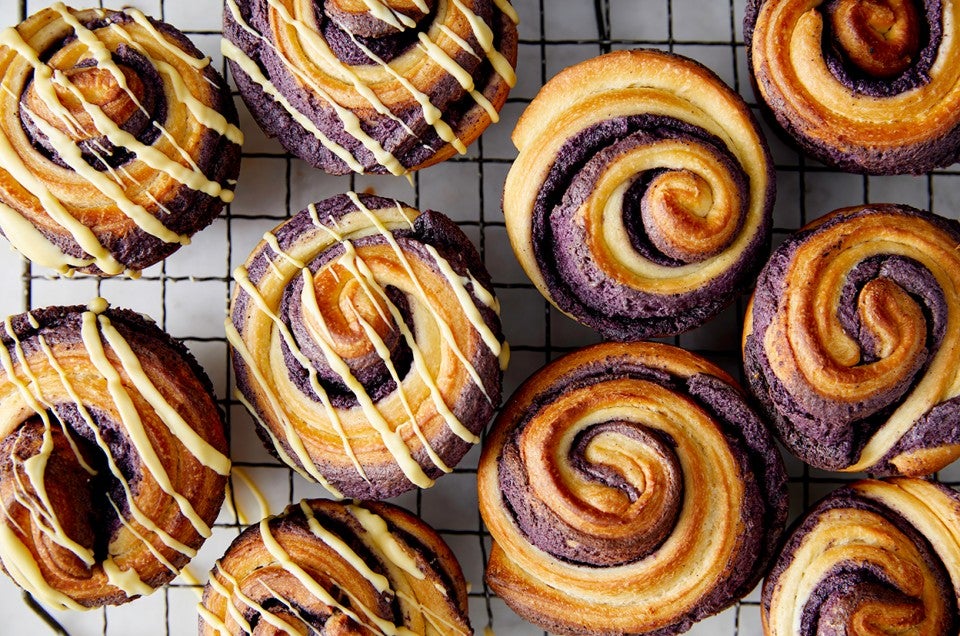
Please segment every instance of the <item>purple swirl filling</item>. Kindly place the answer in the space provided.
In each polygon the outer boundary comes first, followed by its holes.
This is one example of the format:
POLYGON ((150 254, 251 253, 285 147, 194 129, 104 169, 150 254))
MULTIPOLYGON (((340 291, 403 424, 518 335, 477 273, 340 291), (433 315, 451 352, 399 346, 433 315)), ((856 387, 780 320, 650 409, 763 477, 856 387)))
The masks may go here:
MULTIPOLYGON (((848 559, 837 563, 818 583, 802 608, 801 629, 797 636, 841 636, 848 633, 846 628, 852 615, 864 602, 879 601, 901 606, 915 605, 922 612, 922 600, 898 587, 877 563, 848 559)), ((792 565, 794 555, 811 532, 815 532, 821 517, 829 511, 847 509, 872 512, 883 517, 904 534, 917 549, 924 563, 933 574, 933 580, 924 581, 924 589, 934 590, 949 619, 944 633, 956 633, 960 623, 960 610, 950 577, 941 559, 927 538, 900 514, 878 501, 865 497, 852 488, 844 487, 830 494, 793 525, 782 550, 763 587, 762 603, 768 613, 776 583, 792 565)))
MULTIPOLYGON (((934 354, 938 351, 947 326, 947 300, 933 273, 915 260, 895 255, 877 255, 864 260, 851 269, 843 285, 837 316, 846 334, 858 344, 862 353, 861 366, 877 361, 876 340, 861 323, 858 313, 859 293, 869 281, 883 278, 894 282, 916 302, 927 321, 927 341, 924 349, 904 372, 902 381, 887 391, 864 400, 842 402, 825 399, 814 390, 797 393, 789 391, 771 367, 763 342, 767 331, 782 308, 783 293, 793 283, 785 278, 794 256, 810 236, 866 215, 890 211, 892 206, 875 206, 846 215, 837 216, 813 228, 797 232, 778 247, 759 277, 753 304, 753 330, 744 343, 744 366, 751 388, 766 413, 771 417, 784 443, 805 462, 827 469, 841 469, 856 463, 864 447, 923 375, 934 354)), ((870 469, 871 474, 883 475, 897 472, 888 460, 905 451, 960 441, 960 434, 952 424, 960 415, 960 399, 951 399, 936 406, 922 417, 911 430, 881 462, 870 469)), ((955 222, 904 206, 896 206, 897 213, 922 217, 940 230, 955 236, 960 244, 960 226, 955 222)))
MULTIPOLYGON (((639 115, 603 121, 584 130, 564 144, 539 193, 533 210, 532 239, 535 258, 553 299, 559 307, 612 339, 623 340, 680 333, 704 322, 718 313, 749 285, 769 248, 770 219, 767 215, 739 258, 724 272, 698 289, 684 294, 660 294, 620 284, 601 271, 589 253, 583 228, 574 218, 576 210, 588 198, 608 164, 636 147, 662 140, 677 140, 707 148, 728 169, 744 209, 750 200, 749 178, 722 141, 705 131, 671 117, 639 115)), ((647 185, 665 170, 659 169, 639 174, 624 197, 623 218, 631 244, 623 249, 631 249, 659 265, 676 266, 685 264, 659 250, 649 233, 656 228, 646 228, 640 219, 647 185)), ((773 204, 773 186, 766 193, 768 207, 773 204)), ((747 210, 741 209, 740 221, 741 226, 747 210)))
MULTIPOLYGON (((786 477, 780 456, 769 433, 738 391, 721 379, 711 375, 700 374, 685 378, 639 365, 631 360, 617 358, 580 368, 534 398, 507 438, 498 461, 499 483, 505 506, 531 544, 561 560, 590 567, 609 567, 635 562, 654 553, 669 536, 679 514, 688 504, 683 482, 672 484, 668 500, 673 500, 660 524, 645 536, 634 540, 611 541, 588 535, 567 523, 533 494, 520 453, 519 437, 541 410, 567 392, 597 385, 612 379, 629 378, 655 383, 669 390, 686 395, 718 422, 740 467, 740 478, 744 479, 745 492, 740 517, 743 526, 742 547, 729 567, 730 577, 708 592, 681 622, 698 620, 713 613, 746 594, 757 582, 771 559, 787 514, 786 477)), ((584 455, 586 444, 596 435, 612 431, 651 443, 682 475, 673 440, 661 432, 636 422, 613 421, 591 427, 581 433, 571 448, 568 459, 580 476, 622 491, 633 502, 640 494, 611 468, 589 464, 584 455)))

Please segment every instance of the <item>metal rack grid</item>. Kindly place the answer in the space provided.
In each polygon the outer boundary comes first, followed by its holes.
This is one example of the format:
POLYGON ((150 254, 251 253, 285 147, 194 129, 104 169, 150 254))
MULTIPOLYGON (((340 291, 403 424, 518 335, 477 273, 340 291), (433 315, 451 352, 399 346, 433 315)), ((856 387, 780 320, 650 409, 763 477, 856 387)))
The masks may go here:
MULTIPOLYGON (((412 186, 400 178, 360 176, 332 177, 310 168, 261 134, 237 97, 246 144, 236 200, 212 226, 194 237, 194 243, 148 271, 138 280, 56 279, 6 249, 0 251, 0 315, 52 304, 84 303, 96 295, 153 316, 162 327, 185 341, 212 378, 231 427, 231 450, 235 465, 247 473, 267 496, 271 514, 304 497, 321 496, 323 492, 271 458, 257 440, 250 418, 232 396, 229 357, 221 326, 231 292, 230 271, 242 262, 263 233, 311 202, 350 188, 396 197, 418 207, 442 210, 457 221, 478 246, 502 300, 504 328, 514 355, 505 378, 505 397, 535 370, 561 353, 598 340, 598 336, 556 312, 526 279, 511 253, 499 207, 501 185, 515 153, 508 137, 520 113, 542 84, 563 67, 614 49, 644 47, 665 49, 701 60, 741 93, 757 112, 746 65, 741 23, 745 0, 512 0, 521 16, 518 83, 502 113, 502 119, 463 155, 416 174, 412 186), (539 312, 543 322, 528 319, 539 312)), ((879 201, 906 203, 956 217, 960 211, 960 169, 941 170, 921 177, 866 177, 841 173, 806 159, 781 142, 763 123, 777 167, 778 197, 774 215, 774 244, 811 219, 840 206, 879 201)), ((459 557, 470 585, 471 620, 479 633, 488 625, 501 635, 546 634, 516 617, 485 585, 482 576, 490 541, 477 511, 475 481, 479 447, 431 490, 409 493, 396 500, 435 526, 459 557)), ((85 613, 48 612, 24 596, 4 577, 0 577, 0 610, 19 633, 34 629, 36 633, 165 636, 196 633, 197 587, 180 579, 149 597, 124 606, 85 613)), ((221 0, 97 0, 101 7, 135 6, 180 28, 223 68, 219 47, 221 0)), ((707 326, 667 341, 703 354, 739 377, 739 334, 745 299, 741 299, 707 326)), ((241 480, 232 479, 229 501, 190 571, 201 579, 247 521, 255 521, 259 510, 241 480)), ((756 590, 736 606, 695 626, 691 635, 760 636, 759 595, 756 590)), ((811 470, 787 455, 793 516, 837 486, 856 477, 811 470)), ((0 26, 15 24, 54 0, 1 0, 0 26)), ((952 466, 939 475, 947 484, 960 485, 960 467, 952 466)))

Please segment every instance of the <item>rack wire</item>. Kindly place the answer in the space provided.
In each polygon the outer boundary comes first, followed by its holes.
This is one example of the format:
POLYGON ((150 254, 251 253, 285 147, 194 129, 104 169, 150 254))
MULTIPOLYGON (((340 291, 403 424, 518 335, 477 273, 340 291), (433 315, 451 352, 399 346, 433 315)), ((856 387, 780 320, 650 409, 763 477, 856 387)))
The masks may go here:
MULTIPOLYGON (((236 200, 212 226, 194 237, 194 245, 185 247, 163 263, 146 270, 140 280, 57 279, 4 248, 0 254, 0 315, 53 304, 84 303, 96 295, 153 316, 161 327, 185 341, 212 378, 231 429, 231 452, 236 466, 247 473, 267 496, 271 514, 304 497, 323 496, 323 492, 269 456, 258 442, 251 419, 233 395, 229 355, 222 327, 231 289, 231 270, 244 259, 263 233, 313 201, 350 189, 396 197, 421 209, 439 209, 455 219, 479 247, 502 303, 504 328, 514 354, 503 386, 507 397, 534 370, 566 351, 597 341, 596 334, 570 321, 545 302, 517 265, 509 246, 500 208, 501 185, 515 153, 508 137, 521 111, 547 79, 566 66, 611 50, 641 47, 660 48, 693 57, 714 70, 758 111, 747 70, 741 23, 745 0, 512 0, 521 17, 517 84, 502 113, 502 121, 493 127, 465 154, 416 174, 411 185, 394 177, 331 177, 306 166, 261 134, 237 96, 246 141, 236 200), (542 322, 528 319, 534 312, 542 316, 542 322)), ((869 177, 845 174, 804 158, 779 140, 761 120, 775 159, 779 191, 774 216, 774 245, 803 224, 837 207, 880 201, 906 203, 956 218, 960 209, 960 171, 953 168, 918 177, 869 177)), ((478 633, 488 626, 502 636, 546 634, 515 616, 486 586, 482 576, 491 541, 477 510, 475 481, 479 447, 432 489, 410 493, 395 500, 433 525, 457 553, 470 585, 471 620, 478 633)), ((87 612, 48 612, 0 576, 0 610, 16 631, 91 636, 175 636, 196 633, 198 587, 180 578, 153 595, 128 605, 87 612)), ((219 51, 221 0, 97 0, 102 8, 136 7, 181 29, 226 72, 219 51)), ((740 377, 739 335, 745 303, 742 298, 709 325, 666 341, 695 351, 740 377)), ((231 479, 231 494, 211 536, 189 569, 200 581, 229 543, 259 512, 242 480, 231 479)), ((792 517, 834 488, 855 478, 810 469, 787 455, 792 517)), ((756 590, 732 608, 695 626, 691 635, 760 636, 759 595, 756 590)), ((3 0, 0 4, 0 26, 13 25, 54 0, 3 0)), ((947 484, 960 485, 960 468, 952 466, 939 475, 947 484)))

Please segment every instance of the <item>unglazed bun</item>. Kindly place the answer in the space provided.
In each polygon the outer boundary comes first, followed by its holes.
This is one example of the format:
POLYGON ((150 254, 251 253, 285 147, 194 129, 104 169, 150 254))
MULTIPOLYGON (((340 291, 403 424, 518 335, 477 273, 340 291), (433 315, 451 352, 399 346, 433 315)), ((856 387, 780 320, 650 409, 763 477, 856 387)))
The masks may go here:
POLYGON ((938 483, 901 477, 888 482, 867 480, 839 489, 822 500, 795 525, 763 587, 761 610, 766 636, 838 636, 842 634, 914 634, 918 636, 944 636, 958 633, 960 622, 960 494, 938 483))
POLYGON ((567 68, 547 83, 523 114, 512 136, 519 153, 505 181, 503 207, 512 247, 528 276, 556 307, 611 339, 626 340, 678 334, 711 319, 751 283, 768 252, 775 181, 768 150, 745 103, 708 69, 689 59, 659 51, 641 50, 612 53, 567 68))
POLYGON ((403 174, 432 165, 465 150, 498 115, 516 78, 517 14, 506 0, 248 0, 225 0, 223 52, 246 104, 261 127, 295 155, 333 175, 352 172, 403 174))
POLYGON ((35 14, 20 25, 0 32, 0 80, 5 88, 0 95, 0 230, 13 246, 34 263, 68 274, 79 272, 106 275, 127 274, 133 276, 187 244, 194 233, 210 224, 233 197, 233 183, 239 172, 241 133, 236 126, 237 114, 225 82, 209 62, 181 32, 134 9, 116 11, 93 9, 78 11, 58 3, 35 14))
POLYGON ((210 533, 222 503, 230 467, 224 424, 209 380, 185 348, 144 317, 127 310, 109 309, 101 298, 89 307, 49 307, 8 318, 0 330, 0 498, 5 515, 0 522, 0 563, 11 579, 43 604, 58 608, 80 609, 123 603, 148 593, 176 577, 210 533))
POLYGON ((960 413, 960 316, 960 223, 905 206, 877 204, 834 211, 791 236, 777 249, 759 277, 756 292, 744 324, 744 360, 748 384, 769 415, 786 446, 808 464, 829 470, 864 471, 877 475, 921 476, 935 472, 960 457, 960 437, 956 423, 960 413))
POLYGON ((200 636, 255 634, 399 634, 433 636, 466 636, 474 634, 469 624, 466 582, 454 554, 434 530, 415 516, 395 506, 383 503, 344 503, 316 499, 289 506, 281 515, 265 519, 239 535, 213 569, 200 606, 200 636))
POLYGON ((468 237, 448 218, 432 210, 422 213, 394 200, 350 192, 309 206, 266 236, 235 274, 236 284, 227 328, 239 390, 258 421, 258 431, 270 451, 308 478, 318 481, 335 494, 366 499, 388 498, 415 487, 426 487, 454 466, 472 446, 500 403, 502 370, 509 358, 489 277, 468 237))
POLYGON ((677 634, 740 599, 757 584, 772 556, 787 516, 786 475, 774 441, 729 375, 694 355, 666 344, 640 343, 602 343, 562 357, 531 377, 506 404, 485 442, 478 473, 481 514, 494 540, 486 573, 487 583, 518 615, 557 634, 677 634))
POLYGON ((758 93, 785 132, 811 157, 848 171, 872 174, 919 174, 954 163, 960 156, 960 4, 954 0, 836 0, 808 2, 804 0, 748 0, 744 25, 747 52, 758 93))

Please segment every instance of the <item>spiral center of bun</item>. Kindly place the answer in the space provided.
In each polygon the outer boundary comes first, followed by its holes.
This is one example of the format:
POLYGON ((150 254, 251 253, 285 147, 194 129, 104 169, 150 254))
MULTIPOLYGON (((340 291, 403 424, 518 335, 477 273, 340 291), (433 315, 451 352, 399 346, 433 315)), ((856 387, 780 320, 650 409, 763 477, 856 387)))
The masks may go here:
POLYGON ((912 0, 842 0, 835 5, 830 15, 831 26, 844 56, 867 76, 878 78, 887 78, 896 76, 906 71, 916 59, 921 48, 921 12, 912 0))
POLYGON ((686 263, 700 262, 720 252, 731 243, 740 225, 742 208, 734 181, 725 173, 718 171, 713 177, 722 182, 722 192, 715 200, 713 184, 703 177, 689 170, 665 171, 651 180, 641 206, 641 215, 650 240, 662 254, 686 263))
POLYGON ((72 86, 72 90, 63 84, 54 83, 56 98, 68 114, 68 121, 54 112, 38 91, 36 82, 31 82, 25 93, 25 102, 31 112, 76 141, 81 141, 98 137, 100 133, 90 115, 84 107, 84 103, 97 106, 115 123, 122 127, 139 109, 136 103, 143 98, 144 87, 136 73, 127 67, 120 67, 126 84, 125 90, 108 70, 95 66, 82 66, 63 71, 62 75, 72 86))

